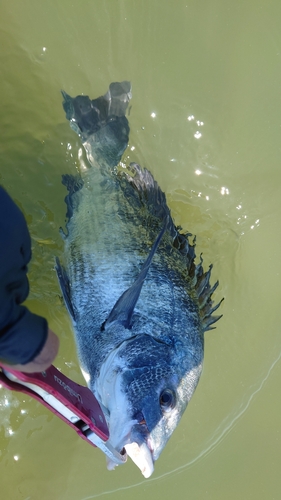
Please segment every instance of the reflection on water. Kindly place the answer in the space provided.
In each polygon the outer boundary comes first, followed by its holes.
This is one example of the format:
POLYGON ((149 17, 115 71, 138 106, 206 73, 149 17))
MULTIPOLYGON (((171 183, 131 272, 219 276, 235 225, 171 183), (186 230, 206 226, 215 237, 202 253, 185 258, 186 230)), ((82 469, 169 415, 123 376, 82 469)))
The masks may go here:
POLYGON ((102 95, 111 81, 130 79, 133 84, 133 98, 130 113, 130 144, 123 161, 135 161, 150 169, 165 192, 176 223, 197 236, 197 255, 202 251, 205 265, 214 264, 213 279, 221 280, 217 298, 224 296, 223 316, 216 330, 207 334, 204 371, 196 393, 180 425, 157 463, 151 480, 143 480, 133 464, 129 463, 111 473, 107 472, 103 456, 76 436, 69 428, 33 400, 0 389, 0 485, 6 499, 76 500, 110 496, 117 498, 143 498, 144 494, 165 499, 175 495, 197 499, 278 498, 280 489, 279 471, 281 458, 280 418, 281 404, 279 392, 281 339, 279 314, 280 302, 280 115, 280 3, 276 0, 243 4, 221 1, 209 6, 188 1, 172 4, 155 1, 138 3, 130 1, 70 3, 7 2, 2 5, 0 38, 1 96, 0 180, 23 209, 32 235, 33 259, 30 269, 30 309, 46 316, 61 340, 61 349, 55 365, 76 382, 82 382, 67 314, 62 303, 54 269, 54 257, 63 251, 58 229, 65 224, 64 188, 61 184, 62 173, 74 173, 85 157, 79 152, 80 144, 66 122, 61 105, 60 88, 72 94, 102 95))

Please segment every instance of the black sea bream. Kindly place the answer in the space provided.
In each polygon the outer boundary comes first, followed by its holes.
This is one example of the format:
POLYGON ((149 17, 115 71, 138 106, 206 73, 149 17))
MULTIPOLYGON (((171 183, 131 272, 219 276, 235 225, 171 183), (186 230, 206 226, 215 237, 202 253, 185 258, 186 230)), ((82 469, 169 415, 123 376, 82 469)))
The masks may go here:
MULTIPOLYGON (((69 192, 66 198, 68 218, 63 263, 57 262, 57 271, 66 305, 72 319, 81 367, 89 387, 99 401, 107 417, 111 444, 119 451, 128 454, 147 478, 152 474, 154 465, 180 419, 197 386, 202 369, 205 331, 221 317, 212 315, 219 305, 213 306, 211 297, 218 284, 210 286, 211 265, 207 273, 202 270, 202 259, 195 265, 195 244, 174 225, 164 194, 150 172, 134 163, 128 167, 118 165, 129 140, 129 125, 125 113, 132 94, 130 82, 112 83, 104 96, 91 100, 85 96, 71 97, 63 92, 64 101, 63 106, 71 126, 79 136, 86 151, 89 165, 83 168, 79 176, 64 175, 62 180, 69 192)), ((114 467, 109 460, 108 469, 114 467)))

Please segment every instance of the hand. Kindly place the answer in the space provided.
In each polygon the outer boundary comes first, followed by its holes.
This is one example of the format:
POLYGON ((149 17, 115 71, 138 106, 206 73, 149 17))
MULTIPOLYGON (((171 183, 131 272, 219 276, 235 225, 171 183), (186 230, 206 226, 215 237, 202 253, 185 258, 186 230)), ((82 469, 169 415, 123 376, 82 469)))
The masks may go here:
MULTIPOLYGON (((48 334, 47 339, 39 355, 30 362, 26 364, 6 365, 7 370, 11 369, 27 373, 40 372, 44 371, 51 365, 57 354, 59 349, 59 340, 56 334, 52 330, 48 329, 48 334)), ((2 365, 4 367, 6 366, 2 365)))

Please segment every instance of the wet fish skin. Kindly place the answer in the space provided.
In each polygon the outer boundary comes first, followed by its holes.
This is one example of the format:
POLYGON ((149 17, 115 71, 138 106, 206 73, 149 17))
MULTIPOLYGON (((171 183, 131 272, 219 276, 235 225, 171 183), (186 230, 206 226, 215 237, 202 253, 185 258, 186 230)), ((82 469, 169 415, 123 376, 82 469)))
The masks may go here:
POLYGON ((92 101, 83 95, 73 98, 64 93, 64 109, 72 127, 81 138, 90 166, 77 177, 66 175, 62 179, 69 192, 66 198, 68 213, 67 233, 65 239, 64 266, 57 260, 57 272, 67 308, 72 318, 80 362, 89 386, 100 402, 108 416, 111 444, 119 450, 124 447, 146 477, 152 474, 153 466, 178 423, 198 383, 202 369, 204 345, 204 333, 221 316, 212 316, 219 305, 213 307, 211 296, 218 284, 211 287, 209 282, 211 271, 203 272, 202 260, 195 266, 195 244, 190 244, 186 235, 180 233, 174 225, 163 193, 149 171, 134 164, 119 172, 116 168, 128 143, 129 126, 125 114, 131 95, 131 85, 127 82, 111 84, 108 92, 104 96, 92 101))

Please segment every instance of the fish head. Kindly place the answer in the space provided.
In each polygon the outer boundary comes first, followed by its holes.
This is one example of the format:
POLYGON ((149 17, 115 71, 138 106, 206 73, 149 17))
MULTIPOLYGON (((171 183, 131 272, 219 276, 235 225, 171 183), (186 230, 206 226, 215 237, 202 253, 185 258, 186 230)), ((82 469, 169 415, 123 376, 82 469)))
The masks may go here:
MULTIPOLYGON (((108 422, 111 444, 120 452, 125 449, 127 454, 140 469, 145 477, 149 477, 154 469, 154 463, 158 458, 176 427, 196 387, 200 377, 202 366, 202 359, 195 365, 193 356, 180 350, 180 354, 167 345, 158 342, 149 336, 145 335, 126 343, 115 357, 114 361, 106 375, 101 382, 101 387, 107 399, 105 403, 109 411, 109 418, 108 422)), ((112 468, 112 464, 108 463, 108 468, 112 468)))
POLYGON ((132 416, 137 422, 132 426, 129 438, 130 443, 124 446, 126 452, 147 477, 153 472, 153 464, 159 457, 180 420, 194 391, 200 377, 201 367, 193 369, 186 373, 182 380, 174 371, 165 368, 163 365, 148 368, 141 374, 134 373, 134 379, 133 384, 142 388, 150 379, 155 384, 145 391, 141 389, 142 392, 136 397, 131 394, 127 396, 131 402, 130 407, 135 410, 132 416), (162 379, 163 372, 166 372, 162 379))

